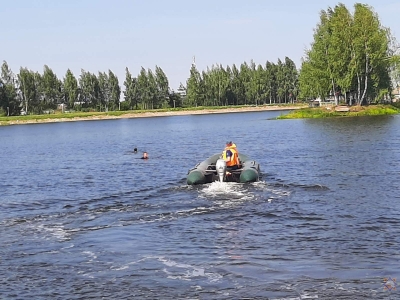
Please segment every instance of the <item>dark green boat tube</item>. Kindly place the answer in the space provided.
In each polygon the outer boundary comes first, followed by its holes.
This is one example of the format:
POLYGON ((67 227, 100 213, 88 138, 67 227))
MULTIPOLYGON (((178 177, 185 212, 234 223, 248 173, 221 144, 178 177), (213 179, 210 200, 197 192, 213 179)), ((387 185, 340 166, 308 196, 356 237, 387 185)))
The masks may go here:
POLYGON ((204 173, 198 170, 194 170, 190 172, 187 177, 187 184, 190 185, 202 184, 206 183, 206 178, 204 173))
POLYGON ((259 180, 259 176, 257 171, 255 169, 251 168, 248 168, 250 169, 243 170, 240 175, 240 183, 242 183, 255 182, 259 180))
POLYGON ((209 183, 213 181, 213 177, 211 172, 209 170, 210 167, 213 163, 215 167, 215 161, 219 158, 220 154, 216 154, 197 164, 193 169, 189 170, 187 178, 187 184, 189 185, 193 185, 209 183))
POLYGON ((241 172, 239 181, 242 183, 255 182, 259 180, 259 176, 260 170, 259 164, 255 161, 250 159, 245 155, 243 155, 239 154, 239 157, 242 163, 242 172, 241 172))

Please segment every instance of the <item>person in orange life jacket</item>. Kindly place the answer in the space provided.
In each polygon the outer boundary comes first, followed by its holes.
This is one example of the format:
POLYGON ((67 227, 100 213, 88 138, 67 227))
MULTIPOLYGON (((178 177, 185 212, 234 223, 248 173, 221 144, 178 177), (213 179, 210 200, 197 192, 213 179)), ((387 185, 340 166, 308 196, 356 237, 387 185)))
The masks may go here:
POLYGON ((228 141, 224 150, 222 153, 222 157, 226 162, 227 167, 227 171, 235 170, 239 168, 240 167, 239 154, 237 149, 236 144, 232 143, 232 141, 228 141))

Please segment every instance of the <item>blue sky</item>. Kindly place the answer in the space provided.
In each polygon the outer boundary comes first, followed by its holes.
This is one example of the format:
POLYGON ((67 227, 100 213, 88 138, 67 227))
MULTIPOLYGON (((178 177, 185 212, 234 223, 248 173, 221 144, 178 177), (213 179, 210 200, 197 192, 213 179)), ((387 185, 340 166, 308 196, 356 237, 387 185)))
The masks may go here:
MULTIPOLYGON (((200 1, 180 0, 157 1, 151 0, 142 1, 134 0, 0 0, 0 61, 6 60, 14 73, 19 73, 20 66, 43 73, 43 66, 47 65, 62 79, 69 68, 78 79, 82 69, 94 73, 112 71, 117 75, 120 85, 123 86, 126 66, 135 77, 142 67, 154 70, 156 65, 163 69, 169 80, 171 89, 177 89, 181 81, 185 84, 188 77, 193 56, 195 56, 197 68, 201 71, 218 63, 224 66, 234 64, 238 66, 244 61, 249 62, 252 58, 256 64, 264 64, 268 61, 277 62, 278 58, 282 60, 287 56, 295 62, 298 69, 305 49, 309 47, 313 39, 313 30, 319 21, 319 11, 335 6, 339 1, 315 0, 283 0, 279 1, 261 0, 204 0, 200 1)), ((363 3, 372 6, 379 17, 383 26, 391 28, 393 33, 400 42, 400 0, 371 0, 363 3)), ((342 1, 352 12, 355 1, 342 1)))

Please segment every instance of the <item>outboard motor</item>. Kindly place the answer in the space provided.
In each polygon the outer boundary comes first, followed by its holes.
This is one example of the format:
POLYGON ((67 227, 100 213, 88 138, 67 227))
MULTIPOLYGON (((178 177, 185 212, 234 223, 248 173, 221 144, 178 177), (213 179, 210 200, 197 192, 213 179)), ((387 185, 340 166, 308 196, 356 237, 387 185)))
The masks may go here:
POLYGON ((219 181, 222 182, 224 181, 226 174, 226 170, 227 168, 225 160, 221 159, 218 159, 216 163, 216 168, 217 174, 219 178, 219 181))

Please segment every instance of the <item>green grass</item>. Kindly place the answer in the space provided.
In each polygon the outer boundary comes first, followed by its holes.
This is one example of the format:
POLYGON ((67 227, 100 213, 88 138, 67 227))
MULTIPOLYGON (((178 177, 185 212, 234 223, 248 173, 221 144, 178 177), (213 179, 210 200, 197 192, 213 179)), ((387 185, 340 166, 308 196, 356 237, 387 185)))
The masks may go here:
POLYGON ((391 115, 400 113, 400 109, 397 108, 391 105, 369 105, 371 106, 355 107, 351 107, 349 112, 336 112, 333 108, 329 110, 325 108, 308 108, 300 109, 291 112, 285 115, 282 115, 276 118, 278 119, 290 119, 313 118, 318 118, 341 117, 368 116, 387 115, 391 115))

